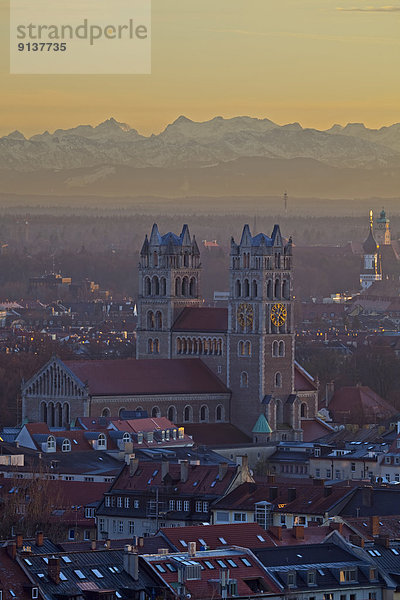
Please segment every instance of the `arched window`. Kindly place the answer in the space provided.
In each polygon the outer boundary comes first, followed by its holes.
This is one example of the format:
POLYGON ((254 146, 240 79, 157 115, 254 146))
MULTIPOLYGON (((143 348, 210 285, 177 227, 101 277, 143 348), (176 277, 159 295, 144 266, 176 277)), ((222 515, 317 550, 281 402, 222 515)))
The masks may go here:
POLYGON ((269 280, 267 282, 267 297, 268 299, 272 299, 272 282, 273 281, 269 280))
POLYGON ((187 342, 186 338, 183 338, 182 341, 182 354, 187 354, 187 342))
POLYGON ((244 356, 245 352, 244 341, 239 341, 238 346, 238 355, 240 356, 244 356))
POLYGON ((101 433, 100 433, 98 437, 97 444, 97 449, 105 449, 106 447, 106 438, 105 434, 101 433))
POLYGON ((307 404, 303 402, 300 407, 300 417, 303 418, 307 418, 307 404))
POLYGON ((54 403, 52 402, 51 401, 48 405, 48 424, 50 427, 54 427, 55 425, 55 414, 54 403))
POLYGON ((184 266, 187 267, 189 266, 189 256, 188 252, 185 252, 184 255, 184 266))
POLYGON ((176 350, 177 354, 181 354, 182 352, 182 343, 181 338, 178 337, 176 341, 176 350))
POLYGON ((126 408, 125 407, 121 407, 118 414, 120 419, 123 419, 123 416, 126 410, 126 408))
POLYGON ((196 281, 194 277, 193 277, 190 279, 189 294, 191 297, 195 297, 196 295, 196 281))
POLYGON ((45 402, 42 402, 40 406, 40 418, 41 422, 46 423, 47 423, 47 406, 45 402))
POLYGON ((290 294, 289 292, 290 288, 288 280, 285 279, 283 282, 282 287, 282 298, 286 299, 290 299, 290 294))
POLYGON ((279 279, 276 279, 275 281, 275 285, 274 294, 275 298, 279 299, 280 297, 280 283, 279 279))
POLYGON ((110 410, 109 408, 103 408, 101 416, 104 417, 108 418, 111 415, 110 410))
POLYGON ((284 357, 285 355, 285 345, 284 341, 281 340, 279 343, 279 357, 284 357))
POLYGON ((66 439, 64 439, 62 445, 62 452, 70 452, 71 450, 71 444, 70 440, 66 439))
POLYGON ((47 450, 48 452, 55 451, 56 449, 56 441, 54 436, 50 435, 47 439, 47 450))
POLYGON ((70 406, 68 402, 65 402, 63 405, 63 425, 65 426, 69 424, 70 420, 70 406))
POLYGON ((159 407, 158 406, 154 406, 152 409, 151 414, 152 418, 159 418, 161 416, 161 412, 159 407))
POLYGON ((282 376, 280 372, 278 372, 275 374, 274 383, 275 387, 279 388, 282 387, 282 376))
POLYGON ((280 399, 276 400, 276 424, 283 423, 284 414, 283 416, 283 405, 281 401, 280 399))
POLYGON ((159 279, 157 276, 153 276, 152 281, 152 293, 153 297, 154 295, 158 296, 160 292, 160 288, 159 279))
POLYGON ((160 344, 159 339, 155 339, 153 349, 154 349, 154 353, 159 354, 160 350, 160 344))
POLYGON ((158 266, 158 254, 155 250, 153 253, 153 266, 156 267, 158 266))
POLYGON ((247 372, 242 372, 240 375, 240 387, 245 388, 249 387, 248 386, 248 376, 247 372))
POLYGON ((240 280, 236 280, 235 287, 235 295, 237 298, 241 297, 241 284, 240 280))
POLYGON ((218 355, 222 355, 223 350, 222 341, 220 338, 218 341, 218 355))
POLYGON ((165 296, 166 294, 166 278, 164 277, 162 277, 160 281, 161 293, 162 296, 165 296))
POLYGON ((193 415, 192 407, 188 405, 186 405, 184 409, 183 415, 184 417, 184 422, 192 422, 193 418, 192 413, 193 415))
POLYGON ((178 276, 175 280, 175 296, 180 296, 181 294, 181 280, 178 276))
POLYGON ((215 420, 218 422, 220 422, 224 420, 224 410, 222 405, 218 405, 216 408, 216 413, 215 420))
POLYGON ((249 280, 247 279, 244 280, 243 289, 243 294, 245 298, 249 297, 250 293, 250 289, 249 280))
POLYGON ((202 405, 200 409, 200 422, 208 422, 209 418, 209 413, 208 408, 206 405, 202 405))
POLYGON ((176 407, 174 406, 170 406, 168 409, 167 413, 167 417, 171 422, 175 422, 177 419, 177 414, 176 407))
POLYGON ((152 338, 148 339, 147 348, 147 353, 150 354, 154 353, 154 343, 152 338))
POLYGON ((185 297, 189 296, 188 295, 189 286, 189 282, 188 277, 184 277, 182 281, 182 295, 185 297))
POLYGON ((258 294, 258 285, 256 280, 253 280, 252 285, 252 296, 253 298, 257 298, 258 294))
POLYGON ((161 310, 156 312, 155 320, 156 328, 161 331, 163 322, 161 310))
POLYGON ((131 435, 127 432, 126 431, 123 435, 122 439, 123 443, 127 443, 131 442, 131 435))
POLYGON ((149 329, 151 330, 155 328, 155 319, 153 311, 148 311, 147 314, 147 329, 149 329))
POLYGON ((245 355, 250 356, 251 356, 251 343, 250 341, 246 341, 245 344, 245 355))
POLYGON ((272 345, 272 356, 274 357, 278 357, 279 353, 279 344, 277 340, 275 340, 272 345))

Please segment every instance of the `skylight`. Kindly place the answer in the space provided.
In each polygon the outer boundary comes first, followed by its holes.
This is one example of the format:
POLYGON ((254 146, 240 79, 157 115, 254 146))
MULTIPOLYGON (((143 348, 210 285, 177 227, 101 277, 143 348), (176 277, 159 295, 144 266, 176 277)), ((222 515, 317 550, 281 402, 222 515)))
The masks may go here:
POLYGON ((48 564, 48 558, 47 557, 43 557, 43 561, 47 564, 48 564))
POLYGON ((70 558, 67 556, 63 556, 62 559, 65 563, 70 563, 72 562, 70 558))
POLYGON ((96 577, 100 579, 100 578, 104 578, 103 577, 102 573, 97 569, 96 568, 92 569, 91 569, 93 573, 96 577))
POLYGON ((212 570, 213 569, 215 569, 215 567, 210 561, 206 560, 205 559, 204 563, 208 568, 212 570))
POLYGON ((219 537, 220 542, 225 545, 227 544, 226 540, 222 537, 219 537))
POLYGON ((228 564, 232 567, 235 568, 237 568, 237 565, 234 560, 230 559, 227 559, 228 564))
POLYGON ((245 566, 250 567, 252 566, 250 562, 247 558, 243 557, 242 556, 241 560, 245 566))
POLYGON ((115 593, 117 598, 122 598, 121 594, 117 591, 115 593))
POLYGON ((204 539, 200 538, 198 538, 199 541, 201 545, 205 546, 207 545, 204 539))
POLYGON ((162 573, 165 573, 166 571, 162 564, 156 564, 155 566, 158 571, 162 573))
POLYGON ((325 574, 323 570, 322 569, 318 569, 318 573, 322 576, 326 575, 325 574))
POLYGON ((24 559, 26 563, 27 564, 30 566, 32 566, 32 562, 28 559, 26 558, 24 559))
POLYGON ((177 570, 177 568, 171 563, 166 563, 166 566, 168 570, 172 572, 176 572, 177 570))
POLYGON ((262 535, 259 535, 258 533, 257 537, 261 542, 265 542, 265 540, 262 535))
POLYGON ((399 555, 399 553, 397 549, 395 548, 391 548, 392 553, 396 555, 399 555))
POLYGON ((187 547, 187 542, 184 540, 179 540, 182 546, 187 547))
POLYGON ((217 561, 216 559, 217 564, 223 568, 227 568, 227 567, 223 560, 218 559, 217 561))
POLYGON ((59 575, 61 580, 63 581, 67 581, 67 577, 65 575, 61 570, 59 575))
POLYGON ((74 570, 75 574, 80 578, 78 579, 84 579, 86 578, 84 574, 83 574, 81 570, 74 570))
POLYGON ((16 597, 16 595, 13 590, 10 589, 9 591, 12 597, 16 597))

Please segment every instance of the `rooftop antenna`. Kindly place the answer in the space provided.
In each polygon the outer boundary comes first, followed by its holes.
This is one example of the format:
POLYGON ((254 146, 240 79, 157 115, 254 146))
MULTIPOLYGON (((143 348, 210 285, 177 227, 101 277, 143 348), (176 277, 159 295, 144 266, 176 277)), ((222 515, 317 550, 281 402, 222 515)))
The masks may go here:
POLYGON ((287 205, 288 195, 286 191, 284 193, 284 207, 285 217, 287 214, 287 205))

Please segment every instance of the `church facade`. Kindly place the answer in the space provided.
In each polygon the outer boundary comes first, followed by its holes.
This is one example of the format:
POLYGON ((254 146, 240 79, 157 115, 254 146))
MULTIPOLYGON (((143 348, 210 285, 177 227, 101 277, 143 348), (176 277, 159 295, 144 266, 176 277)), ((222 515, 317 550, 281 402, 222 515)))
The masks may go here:
POLYGON ((136 359, 121 361, 73 361, 66 365, 55 359, 23 386, 23 418, 33 420, 45 420, 50 425, 64 424, 76 416, 109 416, 117 418, 123 410, 145 410, 152 416, 165 416, 178 424, 202 422, 229 422, 261 441, 278 440, 302 440, 302 424, 315 418, 318 410, 317 386, 311 376, 296 364, 294 355, 295 335, 293 308, 293 268, 292 241, 283 238, 277 224, 269 237, 263 233, 253 236, 248 225, 244 226, 240 241, 231 240, 230 257, 230 283, 228 308, 206 307, 201 296, 201 266, 199 249, 186 224, 179 235, 170 232, 162 235, 155 224, 149 237, 145 238, 140 254, 136 359))

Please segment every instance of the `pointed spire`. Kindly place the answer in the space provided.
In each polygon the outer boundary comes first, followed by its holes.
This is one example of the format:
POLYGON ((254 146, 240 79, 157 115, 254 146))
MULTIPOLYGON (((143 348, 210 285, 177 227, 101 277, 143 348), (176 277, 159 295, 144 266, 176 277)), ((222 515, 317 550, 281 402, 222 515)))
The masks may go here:
POLYGON ((142 246, 141 252, 141 256, 147 255, 149 250, 149 243, 147 233, 145 236, 145 239, 142 246))
POLYGON ((158 227, 156 223, 154 223, 152 229, 150 237, 150 245, 154 246, 155 245, 160 245, 161 238, 159 232, 158 227))
POLYGON ((200 253, 198 245, 196 240, 195 235, 193 235, 192 240, 192 244, 193 254, 196 256, 200 256, 200 253))
POLYGON ((251 244, 252 238, 249 225, 245 224, 243 228, 242 236, 241 237, 240 246, 250 246, 251 244))
POLYGON ((282 238, 279 225, 275 223, 274 227, 271 238, 272 238, 273 246, 282 246, 282 238))
POLYGON ((363 249, 365 253, 365 254, 372 255, 376 254, 379 246, 377 244, 373 234, 373 212, 371 209, 369 214, 370 218, 370 221, 369 234, 363 245, 363 249))
POLYGON ((187 224, 184 224, 182 230, 180 237, 183 246, 187 246, 191 245, 191 241, 190 236, 189 229, 187 224))

